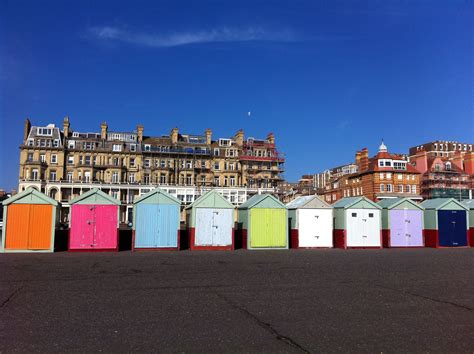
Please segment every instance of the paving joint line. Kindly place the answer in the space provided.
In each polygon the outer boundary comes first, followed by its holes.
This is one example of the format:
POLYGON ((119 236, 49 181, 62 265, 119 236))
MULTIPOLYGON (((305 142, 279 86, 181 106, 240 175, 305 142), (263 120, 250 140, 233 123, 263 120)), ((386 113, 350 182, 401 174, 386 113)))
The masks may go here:
POLYGON ((310 351, 306 349, 290 337, 283 335, 276 330, 271 324, 263 321, 257 316, 246 309, 240 306, 222 294, 214 291, 215 294, 233 308, 236 309, 255 322, 261 327, 276 337, 276 339, 300 351, 305 353, 309 353, 310 351))
POLYGON ((8 296, 6 300, 5 300, 0 304, 0 308, 2 308, 6 307, 7 304, 19 293, 22 288, 23 290, 23 286, 20 286, 20 287, 16 289, 8 296))
POLYGON ((474 311, 474 308, 467 306, 448 301, 438 299, 414 293, 407 291, 400 290, 388 287, 377 285, 375 286, 377 287, 389 290, 400 293, 412 296, 417 297, 434 302, 450 305, 470 311, 474 311))

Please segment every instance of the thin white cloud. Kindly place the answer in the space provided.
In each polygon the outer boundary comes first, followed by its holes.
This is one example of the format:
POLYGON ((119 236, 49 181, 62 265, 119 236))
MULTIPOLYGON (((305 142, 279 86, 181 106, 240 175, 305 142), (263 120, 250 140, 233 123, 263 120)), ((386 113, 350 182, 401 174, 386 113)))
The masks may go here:
POLYGON ((191 44, 218 42, 233 42, 256 41, 274 41, 287 42, 296 40, 294 33, 288 30, 284 31, 270 31, 260 27, 234 28, 222 28, 205 31, 187 32, 164 34, 153 33, 135 32, 111 26, 101 26, 99 27, 93 27, 88 30, 88 34, 99 40, 106 41, 115 41, 128 43, 152 47, 170 47, 181 46, 191 44))

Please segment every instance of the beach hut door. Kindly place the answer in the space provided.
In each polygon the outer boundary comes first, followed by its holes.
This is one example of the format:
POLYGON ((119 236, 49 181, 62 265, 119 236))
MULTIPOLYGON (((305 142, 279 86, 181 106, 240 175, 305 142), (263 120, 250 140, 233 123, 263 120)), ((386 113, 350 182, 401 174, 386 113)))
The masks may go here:
POLYGON ((232 224, 232 209, 214 209, 212 215, 212 245, 217 246, 226 246, 232 244, 232 236, 231 232, 232 224))
POLYGON ((439 235, 439 246, 454 246, 456 247, 461 246, 467 246, 467 235, 466 212, 462 210, 440 210, 438 213, 439 235))

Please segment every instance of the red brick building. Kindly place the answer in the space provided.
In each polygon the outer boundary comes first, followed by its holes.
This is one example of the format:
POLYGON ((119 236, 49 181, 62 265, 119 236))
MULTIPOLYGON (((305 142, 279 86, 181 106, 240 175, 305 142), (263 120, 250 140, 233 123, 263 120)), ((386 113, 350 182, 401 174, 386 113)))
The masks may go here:
POLYGON ((356 152, 355 163, 358 167, 358 172, 346 175, 333 179, 326 187, 324 191, 324 199, 328 202, 333 203, 344 197, 361 196, 365 196, 374 201, 378 201, 386 198, 405 197, 418 200, 422 199, 420 192, 420 172, 407 162, 405 155, 393 154, 389 153, 383 141, 376 156, 368 158, 368 149, 366 148, 356 152))
POLYGON ((424 199, 439 198, 454 198, 458 200, 470 199, 473 197, 474 181, 474 152, 472 152, 472 145, 466 144, 451 143, 443 144, 430 143, 423 145, 417 149, 411 147, 410 152, 414 154, 409 157, 411 165, 421 173, 421 194, 424 199), (456 150, 447 151, 450 146, 460 148, 456 150), (435 152, 429 149, 436 147, 435 152), (442 150, 439 149, 443 146, 442 150))

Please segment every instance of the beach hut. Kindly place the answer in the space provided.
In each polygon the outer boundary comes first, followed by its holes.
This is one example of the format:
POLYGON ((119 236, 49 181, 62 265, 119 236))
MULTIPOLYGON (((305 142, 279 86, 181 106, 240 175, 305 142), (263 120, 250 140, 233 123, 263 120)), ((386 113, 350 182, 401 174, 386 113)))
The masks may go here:
POLYGON ((317 196, 313 195, 311 196, 301 196, 286 205, 288 212, 288 216, 290 228, 290 248, 329 248, 333 247, 333 211, 330 205, 317 196))
POLYGON ((255 195, 238 207, 238 223, 242 241, 242 247, 248 249, 288 249, 288 213, 285 205, 270 194, 262 194, 260 195, 255 195))
POLYGON ((426 247, 462 247, 468 246, 468 208, 460 202, 452 198, 435 198, 437 199, 426 200, 420 204, 425 208, 424 218, 425 242, 426 247))
POLYGON ((60 206, 58 202, 41 193, 35 189, 30 187, 24 191, 3 201, 3 219, 4 223, 2 231, 2 252, 54 252, 55 231, 58 225, 59 213, 58 211, 60 206))
POLYGON ((365 197, 351 197, 344 198, 333 204, 334 212, 334 246, 338 248, 381 248, 381 208, 379 205, 365 197))
POLYGON ((133 250, 178 250, 180 242, 180 209, 181 201, 158 187, 144 195, 134 201, 132 236, 132 244, 133 250))
POLYGON ((193 250, 234 250, 234 206, 216 191, 212 190, 201 196, 186 208, 186 216, 190 249, 193 250))
POLYGON ((471 200, 467 200, 463 201, 464 206, 466 206, 469 210, 468 209, 469 235, 469 245, 474 248, 474 199, 469 199, 471 200))
POLYGON ((118 234, 120 205, 120 201, 112 197, 96 188, 95 188, 71 200, 70 232, 69 239, 69 251, 118 251, 118 234))
POLYGON ((424 247, 423 228, 423 216, 424 208, 408 198, 387 198, 377 203, 382 207, 382 239, 384 247, 424 247))

